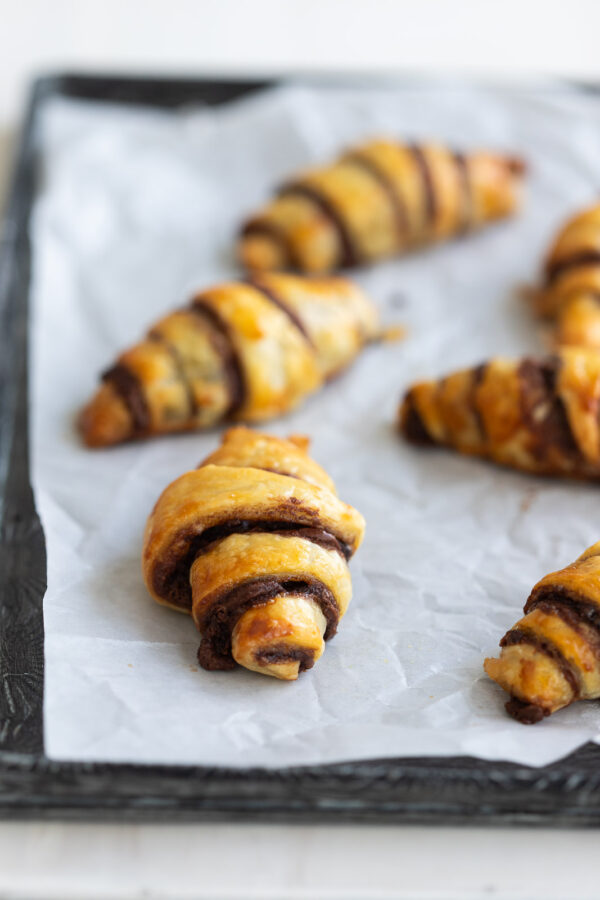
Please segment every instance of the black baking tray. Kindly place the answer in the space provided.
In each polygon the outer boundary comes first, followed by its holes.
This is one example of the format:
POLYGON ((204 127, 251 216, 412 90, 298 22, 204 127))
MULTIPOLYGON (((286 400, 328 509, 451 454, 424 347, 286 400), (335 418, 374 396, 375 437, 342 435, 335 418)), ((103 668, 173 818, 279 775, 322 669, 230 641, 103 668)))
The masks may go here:
POLYGON ((166 108, 192 104, 215 105, 274 84, 274 80, 171 79, 63 74, 37 79, 32 88, 16 161, 0 247, 0 816, 13 817, 164 821, 232 820, 281 821, 508 824, 587 826, 600 824, 600 747, 590 744, 559 762, 540 768, 460 757, 401 758, 271 770, 181 766, 53 762, 44 755, 43 732, 44 630, 42 604, 46 582, 46 558, 43 532, 36 511, 29 477, 27 335, 31 257, 29 223, 36 186, 36 139, 38 115, 48 99, 58 96, 166 108))

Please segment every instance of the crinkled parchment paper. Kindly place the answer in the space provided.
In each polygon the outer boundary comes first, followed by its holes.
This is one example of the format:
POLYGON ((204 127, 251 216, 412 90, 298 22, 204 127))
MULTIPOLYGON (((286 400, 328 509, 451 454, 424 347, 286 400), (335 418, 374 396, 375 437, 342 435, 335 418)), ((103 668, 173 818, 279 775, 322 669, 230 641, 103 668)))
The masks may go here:
POLYGON ((600 705, 582 702, 535 727, 523 727, 505 716, 503 692, 483 675, 482 658, 495 652, 501 635, 517 619, 529 590, 540 576, 571 561, 600 535, 598 487, 533 479, 447 452, 414 450, 399 439, 392 428, 400 392, 413 380, 478 362, 491 355, 543 351, 539 328, 515 293, 515 286, 534 277, 547 242, 564 216, 594 198, 600 183, 600 109, 594 97, 539 87, 524 91, 438 87, 414 89, 322 89, 290 85, 213 110, 197 108, 169 114, 55 100, 46 110, 41 128, 42 174, 33 223, 34 270, 31 356, 33 482, 48 547, 48 589, 44 603, 46 638, 45 741, 50 757, 94 760, 276 766, 389 756, 463 753, 535 764, 548 763, 600 734, 600 705), (355 597, 341 628, 314 669, 289 685, 246 672, 210 673, 197 669, 198 637, 190 619, 153 604, 142 585, 139 559, 145 519, 162 488, 218 445, 217 431, 92 452, 82 448, 73 427, 74 416, 95 386, 98 373, 153 320, 185 300, 189 292, 235 274, 232 246, 237 225, 288 174, 375 133, 446 140, 458 147, 491 146, 523 154, 531 168, 523 215, 465 239, 360 272, 356 277, 379 303, 385 321, 406 323, 410 334, 404 342, 369 348, 351 369, 292 415, 265 426, 277 435, 301 431, 313 436, 313 455, 333 475, 343 499, 359 507, 368 522, 365 543, 351 564, 355 597))

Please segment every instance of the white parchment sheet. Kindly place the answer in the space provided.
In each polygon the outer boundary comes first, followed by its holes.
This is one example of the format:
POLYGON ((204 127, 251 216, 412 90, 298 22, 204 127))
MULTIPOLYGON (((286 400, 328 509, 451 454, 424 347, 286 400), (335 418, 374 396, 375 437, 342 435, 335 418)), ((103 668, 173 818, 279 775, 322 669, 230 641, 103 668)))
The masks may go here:
POLYGON ((596 198, 600 184, 600 108, 595 98, 537 87, 524 91, 454 88, 327 89, 290 85, 221 107, 165 113, 54 100, 41 124, 42 179, 32 227, 34 262, 31 362, 33 482, 48 548, 48 589, 44 603, 46 638, 45 737, 48 756, 91 760, 275 766, 403 755, 469 754, 544 765, 600 734, 600 704, 581 702, 533 728, 516 724, 504 713, 505 694, 483 675, 482 663, 516 619, 533 584, 544 574, 568 563, 600 536, 597 487, 533 479, 448 452, 418 450, 404 444, 392 430, 399 394, 411 381, 502 354, 540 353, 543 348, 538 326, 514 293, 516 285, 534 279, 546 244, 565 215, 596 198), (81 447, 73 426, 73 418, 119 350, 139 339, 152 321, 185 300, 191 291, 236 274, 232 248, 237 225, 286 175, 375 133, 446 140, 456 147, 499 147, 524 155, 531 167, 523 215, 473 236, 360 272, 356 277, 377 301, 387 322, 403 322, 410 331, 405 342, 369 348, 351 369, 292 415, 264 426, 278 435, 301 431, 313 436, 313 456, 330 471, 344 500, 357 506, 368 522, 365 543, 351 563, 355 596, 339 631, 316 666, 293 684, 245 672, 208 673, 196 666, 197 635, 191 619, 153 604, 140 577, 140 548, 145 520, 161 489, 218 445, 218 431, 92 452, 81 447))

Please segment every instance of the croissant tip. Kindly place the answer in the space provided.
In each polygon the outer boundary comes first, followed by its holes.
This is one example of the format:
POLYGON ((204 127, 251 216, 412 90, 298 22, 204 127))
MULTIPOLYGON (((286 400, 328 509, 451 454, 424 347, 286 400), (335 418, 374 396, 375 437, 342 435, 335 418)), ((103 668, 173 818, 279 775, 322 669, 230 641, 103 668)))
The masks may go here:
POLYGON ((237 256, 239 264, 250 274, 258 274, 271 271, 280 271, 286 269, 287 259, 280 242, 269 232, 253 232, 243 233, 238 243, 237 256))
POLYGON ((400 433, 409 443, 421 446, 428 446, 435 443, 429 433, 417 408, 414 398, 413 389, 408 389, 401 401, 398 412, 397 423, 397 428, 400 433))
POLYGON ((95 427, 95 421, 94 406, 93 401, 82 409, 76 418, 75 425, 83 444, 88 448, 93 449, 101 447, 105 445, 101 435, 95 427))
POLYGON ((91 449, 103 448, 126 441, 132 437, 131 420, 128 412, 120 399, 114 392, 109 385, 103 383, 90 401, 81 411, 78 416, 76 422, 77 429, 85 446, 91 449))
POLYGON ((304 452, 308 452, 310 448, 311 440, 309 436, 295 433, 288 435, 287 440, 298 448, 304 452))
POLYGON ((510 172, 516 176, 523 176, 529 173, 530 167, 527 161, 521 157, 515 156, 507 156, 506 161, 507 167, 510 172))

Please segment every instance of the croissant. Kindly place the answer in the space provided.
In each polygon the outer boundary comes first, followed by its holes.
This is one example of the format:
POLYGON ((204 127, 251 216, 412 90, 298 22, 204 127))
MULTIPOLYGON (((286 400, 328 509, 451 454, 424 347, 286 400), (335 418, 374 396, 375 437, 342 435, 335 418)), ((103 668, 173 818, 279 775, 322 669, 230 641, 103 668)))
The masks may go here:
POLYGON ((600 541, 585 551, 574 563, 559 571, 545 576, 533 589, 524 607, 525 616, 502 638, 500 659, 488 658, 484 664, 485 672, 512 696, 506 707, 508 713, 523 724, 532 724, 579 699, 600 699, 600 541))
POLYGON ((173 432, 208 428, 228 418, 257 422, 289 411, 349 364, 368 341, 377 336, 377 310, 356 285, 344 279, 308 279, 289 275, 265 274, 246 282, 222 284, 196 296, 188 307, 170 314, 154 325, 142 342, 124 352, 113 367, 103 373, 101 386, 80 415, 79 426, 84 442, 91 447, 102 447, 132 439, 173 432))
POLYGON ((538 360, 527 358, 516 360, 496 358, 482 365, 457 372, 439 380, 414 384, 406 394, 399 409, 399 427, 405 438, 412 443, 424 445, 442 444, 464 453, 485 457, 497 463, 535 474, 593 479, 600 478, 600 353, 582 348, 569 347, 546 359, 538 360))
POLYGON ((238 250, 240 261, 247 269, 255 271, 287 269, 320 274, 397 255, 419 245, 444 239, 478 227, 489 221, 512 214, 517 209, 524 166, 521 160, 497 153, 479 152, 465 155, 438 144, 404 144, 393 140, 377 139, 349 151, 327 167, 307 171, 285 184, 272 201, 249 220, 242 228, 238 250))
POLYGON ((193 471, 187 472, 167 487, 153 509, 146 527, 143 551, 143 576, 148 589, 156 601, 191 614, 202 636, 198 657, 201 667, 210 670, 229 670, 237 663, 249 669, 285 680, 295 680, 300 672, 310 668, 321 655, 326 641, 332 638, 352 596, 348 561, 362 541, 365 523, 359 512, 337 499, 334 484, 324 470, 307 455, 309 439, 294 435, 286 441, 237 426, 225 433, 222 446, 193 471))
POLYGON ((532 294, 534 305, 540 315, 554 321, 556 344, 584 346, 600 349, 600 203, 580 213, 569 220, 558 233, 547 255, 544 270, 544 285, 532 294))

